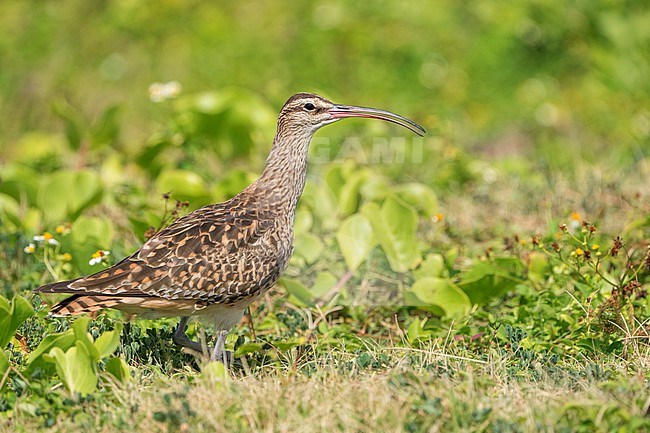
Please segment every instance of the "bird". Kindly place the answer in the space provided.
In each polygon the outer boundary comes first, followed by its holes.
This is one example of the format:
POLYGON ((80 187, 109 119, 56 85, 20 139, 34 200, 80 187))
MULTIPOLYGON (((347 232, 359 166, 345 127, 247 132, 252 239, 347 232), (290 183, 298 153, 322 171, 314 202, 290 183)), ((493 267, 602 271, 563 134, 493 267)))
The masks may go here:
POLYGON ((72 295, 51 307, 50 316, 61 317, 85 313, 95 314, 107 308, 120 310, 130 316, 148 319, 181 317, 172 339, 175 344, 190 351, 209 356, 211 361, 227 363, 230 355, 224 349, 226 337, 230 329, 240 322, 246 307, 275 285, 287 267, 293 251, 293 227, 296 208, 306 182, 308 148, 314 133, 322 127, 346 118, 361 117, 393 122, 423 137, 426 132, 423 127, 406 118, 388 111, 366 107, 336 104, 314 93, 297 93, 288 99, 279 113, 275 137, 263 171, 259 178, 235 196, 224 202, 205 206, 183 216, 155 234, 136 251, 113 266, 88 276, 44 285, 34 290, 38 293, 55 293, 72 295), (186 331, 190 318, 214 325, 216 343, 212 349, 188 338, 186 331))

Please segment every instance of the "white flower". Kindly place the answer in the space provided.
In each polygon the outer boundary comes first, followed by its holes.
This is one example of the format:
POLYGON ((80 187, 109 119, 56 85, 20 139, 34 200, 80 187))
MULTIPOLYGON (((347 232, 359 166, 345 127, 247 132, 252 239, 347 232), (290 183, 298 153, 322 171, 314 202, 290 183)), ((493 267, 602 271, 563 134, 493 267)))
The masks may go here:
POLYGON ((90 261, 89 260, 89 265, 93 266, 97 264, 99 264, 103 262, 106 256, 110 255, 110 251, 106 250, 99 250, 92 254, 92 257, 90 261))
POLYGON ((38 243, 41 243, 46 242, 51 245, 59 245, 59 242, 55 239, 54 238, 52 234, 48 232, 46 232, 41 235, 37 235, 33 237, 33 240, 38 243))
POLYGON ((171 81, 166 83, 154 82, 149 87, 149 97, 151 101, 156 103, 175 98, 180 94, 182 88, 181 84, 177 81, 171 81))
POLYGON ((35 251, 35 247, 36 247, 34 243, 30 243, 29 245, 24 248, 24 252, 27 254, 33 254, 35 251))

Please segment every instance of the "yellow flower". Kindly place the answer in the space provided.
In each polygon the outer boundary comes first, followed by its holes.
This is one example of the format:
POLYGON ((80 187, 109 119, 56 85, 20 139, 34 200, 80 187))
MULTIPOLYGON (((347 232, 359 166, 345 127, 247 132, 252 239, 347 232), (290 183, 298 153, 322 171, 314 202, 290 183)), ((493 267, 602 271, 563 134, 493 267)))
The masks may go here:
POLYGON ((591 249, 595 251, 599 249, 599 245, 597 244, 593 244, 591 248, 591 249))
POLYGON ((570 217, 572 221, 581 221, 581 217, 579 213, 575 212, 573 212, 570 217))
POLYGON ((43 233, 43 239, 47 241, 53 239, 53 235, 51 233, 47 232, 43 233))
POLYGON ((584 251, 580 248, 576 248, 574 252, 576 253, 574 254, 578 256, 582 256, 584 255, 584 251))
POLYGON ((92 257, 89 263, 92 266, 101 263, 106 256, 110 255, 110 251, 104 250, 99 250, 92 254, 92 257))
POLYGON ((72 255, 69 253, 65 253, 62 255, 62 259, 67 262, 71 261, 72 259, 72 255))
POLYGON ((436 222, 438 222, 442 221, 444 217, 442 213, 437 213, 435 217, 436 222))

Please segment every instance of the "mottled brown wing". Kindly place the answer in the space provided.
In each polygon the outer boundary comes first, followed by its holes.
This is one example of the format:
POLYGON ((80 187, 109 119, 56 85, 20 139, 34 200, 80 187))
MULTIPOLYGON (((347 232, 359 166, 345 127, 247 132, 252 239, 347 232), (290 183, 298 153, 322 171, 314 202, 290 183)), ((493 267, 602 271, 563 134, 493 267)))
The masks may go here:
POLYGON ((252 211, 226 209, 215 206, 200 209, 178 220, 152 237, 141 249, 114 266, 89 276, 74 280, 51 284, 36 290, 40 292, 78 293, 129 296, 155 296, 171 299, 191 298, 196 300, 213 298, 220 291, 218 273, 219 264, 232 262, 245 248, 246 244, 254 244, 273 224, 272 220, 262 218, 252 211), (211 275, 210 282, 201 275, 211 275))

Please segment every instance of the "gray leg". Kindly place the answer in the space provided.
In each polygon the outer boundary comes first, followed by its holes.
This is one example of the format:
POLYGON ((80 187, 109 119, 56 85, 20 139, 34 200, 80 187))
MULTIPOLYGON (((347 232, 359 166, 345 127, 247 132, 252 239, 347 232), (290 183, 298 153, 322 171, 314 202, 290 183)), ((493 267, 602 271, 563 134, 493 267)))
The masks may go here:
POLYGON ((211 356, 211 361, 218 361, 223 362, 226 366, 228 363, 228 353, 224 351, 224 346, 226 337, 228 333, 228 330, 220 330, 218 334, 217 339, 214 350, 211 356))
POLYGON ((173 342, 177 345, 183 347, 188 348, 199 353, 203 353, 203 347, 201 343, 192 340, 185 334, 187 327, 188 317, 182 317, 177 328, 174 333, 173 338, 173 342))

